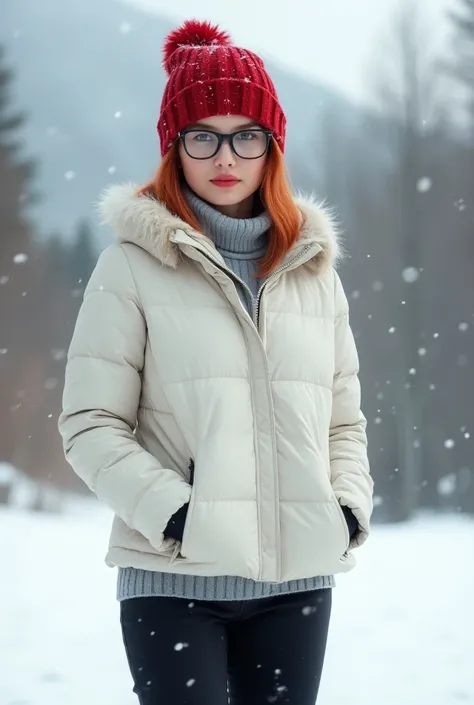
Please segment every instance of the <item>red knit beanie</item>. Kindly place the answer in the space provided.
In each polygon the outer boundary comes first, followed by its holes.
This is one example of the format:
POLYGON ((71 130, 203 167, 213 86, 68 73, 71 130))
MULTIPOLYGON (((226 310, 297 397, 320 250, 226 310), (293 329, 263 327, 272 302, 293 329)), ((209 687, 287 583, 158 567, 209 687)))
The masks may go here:
POLYGON ((251 51, 234 46, 228 34, 208 22, 189 20, 166 37, 163 53, 163 63, 169 78, 165 87, 157 127, 160 139, 162 156, 168 151, 180 131, 202 119, 220 115, 241 115, 254 120, 266 128, 272 130, 280 149, 284 152, 286 118, 280 105, 274 85, 265 68, 262 59, 251 51))

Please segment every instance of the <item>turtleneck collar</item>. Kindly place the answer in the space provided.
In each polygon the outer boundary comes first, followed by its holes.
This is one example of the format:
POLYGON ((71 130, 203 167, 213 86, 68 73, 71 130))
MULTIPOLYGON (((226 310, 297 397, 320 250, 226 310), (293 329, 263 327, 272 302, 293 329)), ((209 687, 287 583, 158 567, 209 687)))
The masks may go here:
POLYGON ((212 239, 217 249, 224 255, 228 254, 241 259, 254 259, 262 257, 266 252, 268 241, 268 233, 271 223, 269 215, 265 212, 255 217, 245 219, 233 218, 222 214, 206 202, 201 199, 190 189, 185 188, 184 192, 186 200, 193 211, 204 233, 212 239))

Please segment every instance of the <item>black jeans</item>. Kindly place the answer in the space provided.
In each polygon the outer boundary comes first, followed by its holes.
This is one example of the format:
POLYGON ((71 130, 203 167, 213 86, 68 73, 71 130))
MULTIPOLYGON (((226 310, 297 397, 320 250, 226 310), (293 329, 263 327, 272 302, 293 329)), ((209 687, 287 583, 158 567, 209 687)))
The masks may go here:
POLYGON ((228 705, 267 705, 271 703, 291 705, 315 705, 323 666, 332 601, 332 590, 324 589, 246 601, 203 601, 169 597, 142 597, 121 601, 121 621, 123 638, 136 693, 141 705, 228 705))

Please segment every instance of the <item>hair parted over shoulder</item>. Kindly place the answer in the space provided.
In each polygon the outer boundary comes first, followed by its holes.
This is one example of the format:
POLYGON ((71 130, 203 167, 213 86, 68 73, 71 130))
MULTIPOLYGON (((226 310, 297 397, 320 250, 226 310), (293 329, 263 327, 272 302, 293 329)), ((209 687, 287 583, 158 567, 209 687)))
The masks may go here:
MULTIPOLYGON (((261 203, 269 214, 272 224, 270 230, 267 252, 260 262, 258 277, 266 277, 274 271, 298 238, 302 223, 302 215, 295 203, 288 183, 283 155, 276 141, 272 139, 260 192, 261 203)), ((139 194, 155 198, 163 204, 168 210, 199 232, 200 227, 182 192, 180 176, 178 144, 174 143, 164 156, 153 180, 139 190, 139 194)))

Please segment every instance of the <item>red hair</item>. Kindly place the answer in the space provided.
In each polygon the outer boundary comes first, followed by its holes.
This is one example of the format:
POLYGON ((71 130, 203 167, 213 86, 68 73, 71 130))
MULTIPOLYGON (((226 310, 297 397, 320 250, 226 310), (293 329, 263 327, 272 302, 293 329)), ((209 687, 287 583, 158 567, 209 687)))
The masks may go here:
MULTIPOLYGON (((276 142, 273 138, 268 156, 260 192, 262 204, 269 214, 272 223, 269 235, 269 244, 267 252, 261 260, 257 277, 266 277, 275 269, 298 238, 302 220, 302 216, 293 199, 287 179, 283 155, 276 142)), ((192 228, 199 231, 200 227, 194 214, 184 197, 181 186, 179 168, 179 149, 176 141, 163 158, 154 179, 139 190, 139 194, 155 198, 166 206, 168 210, 184 221, 192 228)))

